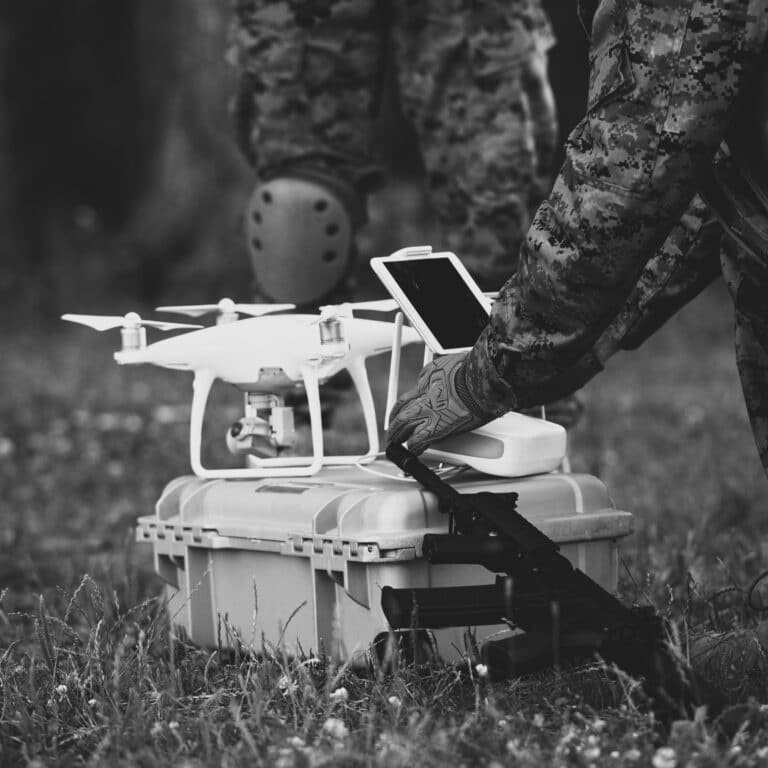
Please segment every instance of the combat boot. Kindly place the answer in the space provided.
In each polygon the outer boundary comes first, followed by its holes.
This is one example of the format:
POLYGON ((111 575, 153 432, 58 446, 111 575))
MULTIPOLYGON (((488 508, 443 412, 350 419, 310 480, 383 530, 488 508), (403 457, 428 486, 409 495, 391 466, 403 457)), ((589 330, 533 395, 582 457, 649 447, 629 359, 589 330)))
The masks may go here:
POLYGON ((721 693, 731 703, 745 702, 752 697, 765 701, 768 697, 768 619, 754 628, 747 628, 718 633, 714 632, 699 635, 691 639, 689 646, 689 656, 691 668, 721 693))

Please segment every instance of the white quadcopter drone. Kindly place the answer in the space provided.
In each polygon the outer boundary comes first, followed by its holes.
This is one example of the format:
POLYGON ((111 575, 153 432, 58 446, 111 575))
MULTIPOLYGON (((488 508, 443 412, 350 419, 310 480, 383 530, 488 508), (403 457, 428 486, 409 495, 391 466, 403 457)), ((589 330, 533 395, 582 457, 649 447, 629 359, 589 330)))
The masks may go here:
MULTIPOLYGON (((426 343, 426 355, 467 352, 488 321, 492 295, 482 293, 454 253, 433 253, 429 246, 402 249, 388 257, 373 259, 370 264, 394 299, 346 303, 321 307, 319 314, 279 314, 295 308, 293 304, 239 304, 225 298, 215 304, 164 306, 157 309, 196 317, 216 311, 218 323, 213 327, 143 320, 134 312, 124 316, 64 315, 63 319, 83 324, 100 331, 121 327, 123 348, 113 356, 119 364, 147 364, 194 373, 190 431, 190 457, 193 473, 204 479, 240 479, 315 475, 323 466, 361 464, 373 461, 379 453, 378 425, 365 359, 392 350, 384 429, 397 396, 401 347, 405 344, 426 343), (368 451, 361 455, 328 455, 324 454, 320 385, 345 368, 349 371, 361 402, 368 440, 368 451), (203 423, 210 389, 216 379, 233 384, 244 393, 244 417, 231 426, 225 439, 231 453, 247 457, 246 468, 205 468, 201 454, 203 423), (291 453, 296 443, 293 408, 285 404, 286 394, 305 391, 310 415, 312 454, 300 457, 291 453), (191 331, 148 345, 145 328, 191 331), (373 321, 352 316, 355 310, 397 312, 393 322, 373 321), (404 314, 413 326, 403 326, 404 314), (240 314, 253 316, 240 321, 240 314)), ((566 433, 560 425, 512 412, 466 434, 450 436, 433 444, 426 455, 454 465, 469 465, 486 474, 514 477, 551 471, 565 461, 566 433)))
POLYGON ((392 312, 398 308, 393 300, 350 303, 322 307, 319 315, 301 314, 274 314, 295 308, 289 304, 239 304, 224 298, 217 304, 161 307, 157 310, 199 316, 209 312, 218 312, 217 325, 206 328, 196 325, 142 320, 139 315, 111 316, 65 314, 63 319, 86 325, 100 331, 122 327, 122 349, 113 355, 120 365, 147 364, 194 373, 192 409, 190 420, 190 459, 193 472, 204 479, 315 475, 323 465, 353 464, 373 460, 379 452, 379 437, 373 398, 365 365, 365 358, 391 350, 395 332, 404 345, 422 341, 413 328, 402 328, 400 323, 383 322, 352 317, 355 310, 392 312), (365 455, 324 455, 320 385, 343 369, 347 369, 358 392, 363 411, 369 445, 365 455), (232 384, 244 393, 245 415, 228 430, 227 443, 232 453, 250 456, 248 468, 214 469, 203 466, 201 452, 203 422, 209 392, 216 378, 232 384), (279 455, 295 445, 293 409, 284 405, 287 392, 306 391, 311 425, 312 452, 310 456, 279 455), (147 345, 145 326, 164 331, 180 329, 190 332, 147 345), (237 320, 239 313, 254 316, 249 319, 237 320))

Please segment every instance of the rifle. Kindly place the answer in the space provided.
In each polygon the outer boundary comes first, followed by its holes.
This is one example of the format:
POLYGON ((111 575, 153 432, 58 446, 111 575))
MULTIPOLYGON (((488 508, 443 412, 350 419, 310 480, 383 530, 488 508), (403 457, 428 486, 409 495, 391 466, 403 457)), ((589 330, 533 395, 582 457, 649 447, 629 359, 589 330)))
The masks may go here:
POLYGON ((483 657, 495 678, 568 659, 598 654, 604 661, 641 680, 643 688, 664 718, 688 714, 702 702, 717 710, 723 705, 718 695, 675 655, 668 641, 669 631, 664 619, 650 606, 628 607, 572 564, 551 540, 516 510, 517 493, 459 493, 401 445, 391 444, 385 452, 389 459, 438 498, 440 510, 449 516, 449 534, 425 534, 421 551, 429 563, 476 563, 499 575, 494 585, 413 589, 382 588, 382 609, 392 629, 428 629, 508 622, 525 631, 525 635, 485 643, 483 657))

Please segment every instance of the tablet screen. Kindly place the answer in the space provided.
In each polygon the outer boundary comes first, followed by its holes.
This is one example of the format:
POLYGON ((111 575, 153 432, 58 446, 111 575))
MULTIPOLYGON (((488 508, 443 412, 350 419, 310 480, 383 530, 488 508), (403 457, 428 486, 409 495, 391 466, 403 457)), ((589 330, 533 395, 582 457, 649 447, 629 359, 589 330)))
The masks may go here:
POLYGON ((384 261, 383 265, 398 285, 437 340, 444 349, 471 348, 489 321, 489 312, 472 292, 462 276, 448 258, 424 258, 413 257, 401 260, 384 261))

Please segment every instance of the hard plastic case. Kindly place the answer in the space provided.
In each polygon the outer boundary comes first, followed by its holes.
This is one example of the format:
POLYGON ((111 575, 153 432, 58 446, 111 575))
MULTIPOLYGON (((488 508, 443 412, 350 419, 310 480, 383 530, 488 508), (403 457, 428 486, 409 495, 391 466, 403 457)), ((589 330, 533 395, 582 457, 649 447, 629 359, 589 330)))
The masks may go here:
MULTIPOLYGON (((153 544, 156 571, 170 586, 169 612, 174 623, 183 627, 192 641, 203 646, 231 646, 237 641, 247 648, 281 644, 288 653, 333 652, 355 664, 363 661, 371 642, 389 629, 380 604, 383 586, 402 588, 484 585, 495 583, 495 575, 479 565, 432 565, 420 557, 424 533, 447 533, 448 519, 438 510, 436 498, 414 482, 376 477, 353 467, 327 469, 312 478, 205 481, 193 476, 178 477, 166 487, 156 506, 156 514, 138 519, 137 540, 153 544)), ((458 491, 518 492, 517 510, 558 543, 571 562, 609 591, 616 590, 618 574, 617 541, 632 532, 632 514, 616 510, 602 482, 589 475, 553 473, 509 480, 466 472, 450 481, 458 491)), ((446 660, 458 660, 465 649, 465 626, 434 631, 437 652, 446 660)), ((478 641, 507 630, 505 624, 475 628, 478 641)), ((382 472, 394 473, 393 465, 381 464, 382 472)))

